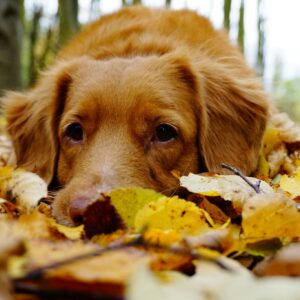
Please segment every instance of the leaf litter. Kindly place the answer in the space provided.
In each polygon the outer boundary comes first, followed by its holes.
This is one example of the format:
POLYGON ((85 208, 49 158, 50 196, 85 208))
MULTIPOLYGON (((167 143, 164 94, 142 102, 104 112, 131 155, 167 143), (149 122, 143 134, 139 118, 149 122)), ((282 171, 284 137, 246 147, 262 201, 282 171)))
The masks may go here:
POLYGON ((63 299, 65 295, 84 298, 139 299, 199 299, 212 300, 242 299, 299 299, 300 291, 300 214, 299 210, 300 188, 300 128, 285 115, 279 114, 274 116, 265 133, 257 169, 252 178, 241 175, 196 174, 180 177, 181 186, 187 190, 186 198, 167 197, 152 190, 139 188, 116 190, 104 195, 90 205, 85 212, 83 225, 71 228, 59 224, 51 217, 51 205, 42 201, 48 198, 45 184, 37 175, 17 168, 11 162, 9 139, 2 135, 0 141, 0 299, 13 299, 25 294, 28 299, 40 299, 44 296, 63 299))

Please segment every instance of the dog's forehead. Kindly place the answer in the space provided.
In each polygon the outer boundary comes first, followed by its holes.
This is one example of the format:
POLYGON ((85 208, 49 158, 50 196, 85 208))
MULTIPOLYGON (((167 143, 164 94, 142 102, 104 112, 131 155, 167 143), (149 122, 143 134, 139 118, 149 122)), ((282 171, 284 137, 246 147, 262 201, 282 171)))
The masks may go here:
MULTIPOLYGON (((148 98, 152 104, 162 105, 165 101, 163 101, 162 75, 159 66, 159 57, 136 57, 138 58, 126 59, 118 58, 105 61, 88 60, 81 63, 74 74, 72 74, 73 80, 70 93, 70 98, 67 104, 67 108, 85 104, 102 106, 106 104, 106 106, 112 108, 112 106, 116 109, 120 108, 123 110, 137 104, 143 102, 143 106, 148 98)), ((172 105, 172 100, 169 104, 165 103, 167 106, 172 105)))

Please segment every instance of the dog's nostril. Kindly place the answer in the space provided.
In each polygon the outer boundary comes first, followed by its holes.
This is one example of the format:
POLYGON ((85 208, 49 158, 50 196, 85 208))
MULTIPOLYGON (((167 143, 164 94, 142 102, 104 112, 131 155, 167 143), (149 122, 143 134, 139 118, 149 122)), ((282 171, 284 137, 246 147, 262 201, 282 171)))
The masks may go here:
POLYGON ((86 197, 80 197, 73 199, 70 204, 69 213, 71 218, 75 224, 82 224, 83 222, 83 217, 86 210, 89 204, 91 204, 91 199, 86 197))
POLYGON ((77 216, 73 218, 72 219, 76 226, 77 225, 83 224, 84 219, 83 216, 77 215, 79 216, 77 216))

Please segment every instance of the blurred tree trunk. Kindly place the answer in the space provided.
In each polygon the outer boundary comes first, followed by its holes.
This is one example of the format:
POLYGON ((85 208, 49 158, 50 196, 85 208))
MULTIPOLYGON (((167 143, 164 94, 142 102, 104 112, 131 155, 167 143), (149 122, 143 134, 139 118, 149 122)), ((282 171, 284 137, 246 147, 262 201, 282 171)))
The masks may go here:
POLYGON ((127 6, 127 4, 126 0, 122 0, 122 6, 127 6))
POLYGON ((141 0, 133 0, 132 3, 133 5, 137 5, 141 4, 141 0))
POLYGON ((238 37, 238 43, 241 51, 244 53, 244 0, 241 0, 240 8, 239 13, 238 37))
POLYGON ((26 16, 25 11, 24 0, 18 0, 19 6, 19 14, 21 22, 21 23, 24 29, 24 27, 26 22, 25 21, 25 14, 26 16))
POLYGON ((60 46, 64 45, 79 29, 78 14, 78 0, 59 0, 58 14, 59 16, 59 42, 60 46))
POLYGON ((51 51, 55 52, 53 48, 53 34, 54 32, 53 27, 55 26, 51 25, 50 25, 48 29, 46 34, 44 46, 42 51, 40 57, 37 57, 37 67, 39 70, 44 69, 47 64, 47 58, 50 52, 51 51))
POLYGON ((258 0, 258 8, 257 12, 258 16, 257 26, 258 34, 258 40, 257 59, 257 71, 260 76, 263 76, 264 72, 265 64, 265 36, 264 19, 263 10, 262 8, 263 2, 262 0, 258 0))
POLYGON ((171 0, 166 0, 165 6, 168 7, 172 6, 171 5, 171 0))
POLYGON ((228 31, 229 33, 230 29, 230 18, 231 6, 231 2, 233 1, 229 0, 224 0, 224 5, 223 10, 224 16, 223 23, 224 29, 225 27, 228 31))
POLYGON ((19 5, 18 0, 0 0, 0 95, 3 94, 3 90, 8 89, 17 89, 21 88, 21 66, 20 62, 21 44, 22 30, 19 11, 19 5))
POLYGON ((40 19, 42 15, 42 11, 41 7, 35 7, 33 17, 30 34, 29 49, 29 68, 28 73, 29 71, 28 78, 28 84, 31 85, 34 83, 37 76, 37 70, 36 49, 37 42, 39 34, 40 24, 40 19))

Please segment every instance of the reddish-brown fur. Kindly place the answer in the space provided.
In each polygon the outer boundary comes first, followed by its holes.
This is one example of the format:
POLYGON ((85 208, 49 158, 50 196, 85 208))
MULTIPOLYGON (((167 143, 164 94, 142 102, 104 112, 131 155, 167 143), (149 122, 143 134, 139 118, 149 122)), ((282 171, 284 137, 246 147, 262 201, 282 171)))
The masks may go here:
POLYGON ((220 163, 224 162, 234 166, 248 174, 255 168, 259 149, 268 111, 266 97, 253 71, 248 68, 237 48, 231 45, 224 32, 214 30, 207 19, 189 11, 153 10, 141 7, 125 8, 119 12, 102 18, 84 29, 59 53, 55 66, 44 74, 33 89, 25 93, 8 93, 5 98, 5 109, 8 122, 8 130, 13 140, 19 165, 42 176, 49 183, 55 177, 62 188, 58 193, 53 205, 54 214, 60 222, 72 225, 85 206, 95 195, 115 188, 133 186, 149 187, 165 193, 171 193, 178 185, 178 180, 170 173, 174 169, 182 174, 205 171, 220 171, 220 163), (179 134, 177 139, 162 143, 153 139, 155 128, 162 123, 169 123, 177 127, 179 134), (81 123, 86 133, 82 143, 74 143, 64 136, 65 125, 75 121, 81 123))

